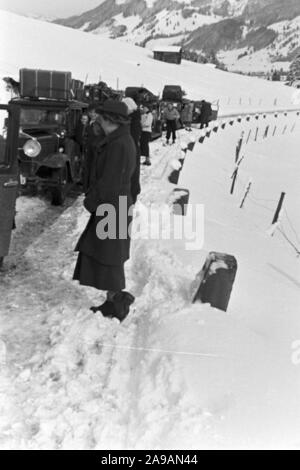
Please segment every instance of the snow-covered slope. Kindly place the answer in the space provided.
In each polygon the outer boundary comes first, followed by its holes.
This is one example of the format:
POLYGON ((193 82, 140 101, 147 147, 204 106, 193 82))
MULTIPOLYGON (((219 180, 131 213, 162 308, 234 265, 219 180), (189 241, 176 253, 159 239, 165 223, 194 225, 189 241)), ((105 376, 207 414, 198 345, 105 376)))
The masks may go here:
POLYGON ((161 92, 164 85, 174 83, 182 86, 190 98, 197 99, 220 100, 221 112, 226 113, 233 111, 238 111, 246 104, 251 109, 281 107, 289 107, 293 105, 294 90, 277 83, 273 83, 224 72, 205 65, 184 61, 180 66, 154 61, 151 52, 145 49, 109 39, 100 37, 57 25, 26 18, 11 13, 0 11, 0 39, 1 43, 0 70, 2 75, 12 75, 18 78, 18 70, 22 67, 28 67, 45 69, 70 70, 75 77, 85 80, 87 76, 89 82, 98 81, 99 77, 113 87, 117 87, 117 81, 121 90, 128 86, 137 86, 144 85, 156 94, 161 92), (16 36, 15 31, 21 33, 16 36))
POLYGON ((135 44, 143 45, 149 48, 156 44, 181 44, 186 49, 196 51, 203 54, 219 53, 229 70, 250 71, 269 71, 275 67, 280 68, 283 64, 279 61, 283 58, 287 66, 297 53, 299 46, 299 32, 297 28, 297 17, 300 13, 299 3, 295 0, 286 0, 284 4, 278 0, 174 0, 144 2, 143 0, 125 0, 121 2, 113 0, 106 0, 97 7, 80 15, 55 21, 61 24, 74 28, 118 39, 135 44), (276 27, 278 22, 285 23, 284 31, 278 31, 276 27), (247 61, 240 56, 247 52, 247 61))

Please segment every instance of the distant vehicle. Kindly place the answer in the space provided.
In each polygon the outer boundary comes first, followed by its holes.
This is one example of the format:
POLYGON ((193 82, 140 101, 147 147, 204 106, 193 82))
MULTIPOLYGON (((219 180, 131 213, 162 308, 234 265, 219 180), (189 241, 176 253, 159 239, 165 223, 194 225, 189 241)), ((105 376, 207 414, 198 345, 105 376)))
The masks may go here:
POLYGON ((10 105, 0 105, 0 266, 2 265, 4 257, 8 254, 12 230, 14 229, 15 205, 19 184, 18 171, 18 145, 19 119, 20 111, 18 107, 10 105))
MULTIPOLYGON (((194 101, 193 119, 192 122, 194 124, 199 124, 200 122, 201 110, 202 102, 200 101, 194 101)), ((211 102, 212 113, 210 118, 210 122, 211 121, 217 120, 218 116, 219 106, 219 101, 217 100, 218 101, 211 102)))

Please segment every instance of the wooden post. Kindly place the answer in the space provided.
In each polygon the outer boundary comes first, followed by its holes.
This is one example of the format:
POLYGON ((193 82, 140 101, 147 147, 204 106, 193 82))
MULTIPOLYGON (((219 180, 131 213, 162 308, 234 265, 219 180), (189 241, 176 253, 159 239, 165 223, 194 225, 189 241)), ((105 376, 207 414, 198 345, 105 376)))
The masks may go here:
POLYGON ((248 135, 246 143, 248 144, 252 131, 252 129, 250 129, 248 135))
POLYGON ((265 130, 264 135, 263 139, 264 137, 264 139, 267 138, 269 129, 269 125, 268 125, 265 130))
POLYGON ((232 177, 232 183, 230 191, 230 194, 233 194, 235 186, 236 178, 237 178, 238 170, 236 169, 233 174, 232 177))
POLYGON ((116 88, 118 92, 119 89, 119 77, 117 77, 117 81, 116 88))
POLYGON ((242 103, 242 98, 240 97, 239 102, 240 106, 242 103))
POLYGON ((241 134, 241 136, 237 144, 236 149, 235 162, 236 164, 239 158, 240 153, 243 141, 244 133, 243 131, 241 134))
POLYGON ((273 137, 274 136, 276 132, 277 126, 275 125, 273 133, 273 137))
POLYGON ((238 174, 239 167, 241 163, 244 158, 244 155, 237 163, 233 173, 231 177, 232 181, 231 189, 230 190, 230 194, 233 194, 235 186, 236 181, 238 174))
POLYGON ((282 135, 284 135, 286 131, 287 127, 287 125, 284 126, 286 127, 284 127, 282 135))
POLYGON ((259 128, 257 126, 256 130, 255 139, 254 139, 256 143, 257 140, 259 128))
POLYGON ((86 86, 88 78, 88 74, 86 74, 84 85, 85 84, 86 86))
POLYGON ((277 98, 275 98, 274 102, 274 106, 278 105, 277 104, 277 98))
POLYGON ((240 208, 242 208, 247 197, 251 187, 252 183, 251 179, 249 179, 249 181, 246 187, 245 192, 240 205, 240 208))
POLYGON ((295 128, 296 123, 294 123, 291 129, 291 132, 293 132, 295 128))
POLYGON ((280 213, 283 203, 283 201, 285 197, 285 192, 282 192, 280 196, 280 197, 275 213, 272 221, 272 225, 275 225, 273 224, 277 223, 280 213))

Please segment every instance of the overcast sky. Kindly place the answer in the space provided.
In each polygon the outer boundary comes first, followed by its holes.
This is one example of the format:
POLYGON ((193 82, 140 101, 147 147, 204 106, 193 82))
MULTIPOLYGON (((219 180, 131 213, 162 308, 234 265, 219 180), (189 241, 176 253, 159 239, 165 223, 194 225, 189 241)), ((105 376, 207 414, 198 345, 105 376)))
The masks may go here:
POLYGON ((43 16, 60 17, 69 16, 83 12, 95 7, 102 3, 105 0, 0 0, 0 9, 4 9, 23 14, 34 14, 43 16))

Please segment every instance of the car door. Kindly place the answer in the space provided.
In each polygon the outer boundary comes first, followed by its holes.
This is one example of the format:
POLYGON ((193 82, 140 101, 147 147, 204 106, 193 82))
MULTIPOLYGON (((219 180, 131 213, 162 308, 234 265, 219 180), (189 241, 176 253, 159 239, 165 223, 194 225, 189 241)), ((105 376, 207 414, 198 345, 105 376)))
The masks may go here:
POLYGON ((11 235, 14 223, 16 198, 18 189, 18 165, 17 161, 18 141, 19 119, 19 107, 15 105, 0 105, 0 265, 4 256, 8 254, 11 235))

